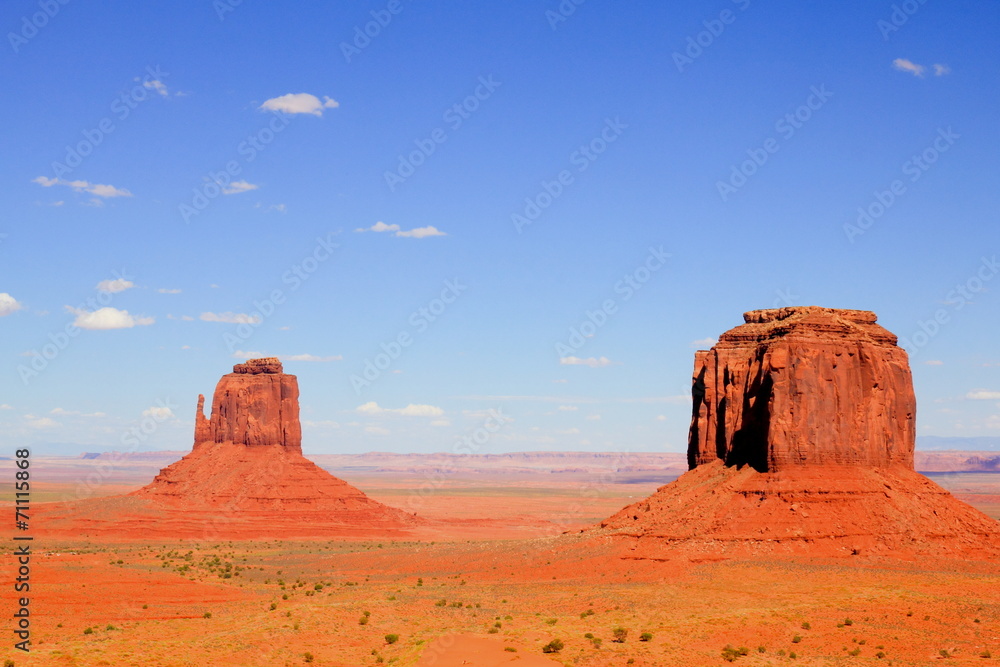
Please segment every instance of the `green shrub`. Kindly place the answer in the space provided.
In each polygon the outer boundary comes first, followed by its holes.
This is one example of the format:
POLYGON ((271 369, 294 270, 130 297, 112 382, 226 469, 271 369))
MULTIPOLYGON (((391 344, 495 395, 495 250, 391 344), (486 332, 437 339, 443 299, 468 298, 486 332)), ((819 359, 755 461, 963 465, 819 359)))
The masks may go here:
POLYGON ((794 652, 790 652, 788 656, 791 659, 795 659, 797 658, 797 654, 794 652))
POLYGON ((845 618, 844 622, 842 623, 846 626, 851 626, 853 625, 853 621, 849 618, 845 618))
POLYGON ((385 634, 384 638, 387 644, 396 644, 399 640, 399 634, 385 634))
POLYGON ((613 641, 617 643, 624 643, 626 640, 629 631, 625 628, 620 626, 613 629, 613 641))
POLYGON ((203 614, 203 618, 209 619, 212 618, 212 613, 210 612, 206 612, 203 614))
POLYGON ((358 621, 359 625, 367 625, 369 621, 369 617, 364 615, 360 617, 358 621))
POLYGON ((802 623, 801 628, 805 630, 809 630, 811 629, 811 625, 808 621, 802 623))
POLYGON ((564 647, 564 643, 558 638, 551 641, 542 648, 543 653, 555 653, 561 651, 564 647))
POLYGON ((983 658, 988 659, 992 657, 991 651, 987 650, 980 653, 980 657, 983 658))
POLYGON ((793 644, 794 643, 799 643, 802 641, 803 637, 800 635, 795 635, 792 639, 793 644))
POLYGON ((435 606, 442 607, 446 606, 448 602, 444 599, 442 599, 435 602, 435 606))
POLYGON ((758 646, 757 649, 758 653, 765 653, 766 651, 766 647, 762 645, 760 646, 758 646))
POLYGON ((554 625, 557 623, 558 619, 554 618, 550 618, 545 621, 549 626, 554 625))
POLYGON ((939 655, 943 658, 950 658, 950 654, 947 650, 943 649, 942 648, 939 652, 939 655))
POLYGON ((881 658, 885 658, 886 654, 882 651, 878 651, 876 654, 876 658, 883 659, 881 658))
POLYGON ((88 635, 93 634, 93 630, 90 626, 83 631, 83 634, 88 635))
POLYGON ((503 649, 507 652, 517 652, 517 650, 516 648, 511 646, 508 646, 503 649))
POLYGON ((652 640, 653 638, 653 634, 648 632, 645 632, 640 635, 640 641, 644 642, 648 642, 652 640))

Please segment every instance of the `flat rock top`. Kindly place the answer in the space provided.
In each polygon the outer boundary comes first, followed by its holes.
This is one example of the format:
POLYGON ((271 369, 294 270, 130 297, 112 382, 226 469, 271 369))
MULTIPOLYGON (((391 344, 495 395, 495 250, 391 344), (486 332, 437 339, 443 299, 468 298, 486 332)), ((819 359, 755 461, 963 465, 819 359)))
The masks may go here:
POLYGON ((233 365, 233 374, 283 374, 283 368, 279 358, 270 357, 268 358, 248 359, 245 363, 233 365))
POLYGON ((731 329, 720 336, 718 346, 723 347, 739 346, 788 337, 818 340, 857 340, 885 346, 896 346, 897 337, 877 323, 877 316, 873 311, 828 308, 813 306, 792 306, 782 308, 755 310, 744 313, 744 324, 731 329))

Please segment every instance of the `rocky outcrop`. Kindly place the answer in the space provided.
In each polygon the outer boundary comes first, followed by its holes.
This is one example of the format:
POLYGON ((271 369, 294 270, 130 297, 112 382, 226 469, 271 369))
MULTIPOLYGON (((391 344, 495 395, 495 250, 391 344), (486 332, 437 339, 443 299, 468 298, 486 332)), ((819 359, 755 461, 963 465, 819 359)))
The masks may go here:
POLYGON ((689 468, 719 460, 731 466, 748 464, 760 472, 773 472, 801 465, 852 465, 874 467, 903 465, 912 469, 915 433, 915 401, 907 356, 892 334, 877 324, 873 312, 812 307, 789 307, 744 313, 745 324, 725 332, 711 350, 696 353, 692 390, 694 406, 689 438, 689 468))
POLYGON ((794 307, 746 312, 744 324, 724 333, 712 349, 696 353, 688 453, 689 471, 648 498, 628 506, 588 532, 618 542, 626 558, 670 558, 712 559, 761 555, 857 556, 992 558, 1000 557, 1000 525, 913 470, 915 401, 907 357, 892 334, 877 324, 874 312, 811 307, 794 307))
POLYGON ((251 446, 280 446, 301 454, 301 432, 298 403, 299 393, 297 379, 294 375, 284 374, 281 362, 275 358, 252 359, 245 363, 235 365, 232 373, 222 376, 213 395, 211 418, 206 420, 203 413, 204 396, 199 396, 195 430, 195 446, 211 443, 227 442, 251 446))

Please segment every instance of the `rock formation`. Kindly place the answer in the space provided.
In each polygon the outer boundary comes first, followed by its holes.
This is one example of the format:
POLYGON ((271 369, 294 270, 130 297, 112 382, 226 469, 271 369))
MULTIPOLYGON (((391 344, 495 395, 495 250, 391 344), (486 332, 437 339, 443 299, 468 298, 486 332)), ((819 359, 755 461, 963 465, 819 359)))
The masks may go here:
POLYGON ((83 501, 72 506, 64 518, 54 514, 47 519, 56 531, 63 524, 92 532, 124 532, 145 536, 171 535, 217 539, 226 538, 391 535, 423 523, 418 517, 368 498, 363 492, 330 474, 302 455, 297 378, 284 372, 280 361, 269 357, 238 364, 216 384, 210 419, 204 416, 204 397, 199 395, 192 452, 161 471, 150 484, 126 496, 83 501))
POLYGON ((907 356, 872 312, 811 307, 791 307, 747 312, 744 324, 724 333, 712 350, 696 352, 692 389, 693 409, 688 448, 689 471, 645 500, 626 507, 591 532, 625 542, 632 558, 668 558, 682 554, 695 559, 758 554, 858 555, 993 557, 1000 555, 1000 525, 913 470, 915 402, 907 356))
POLYGON ((689 439, 689 466, 693 468, 719 458, 730 466, 748 464, 760 472, 774 472, 799 465, 851 465, 882 467, 900 464, 912 467, 915 435, 915 400, 906 352, 896 345, 896 337, 877 324, 874 312, 809 307, 752 311, 743 315, 746 323, 723 333, 712 350, 696 352, 693 385, 694 410, 689 439))

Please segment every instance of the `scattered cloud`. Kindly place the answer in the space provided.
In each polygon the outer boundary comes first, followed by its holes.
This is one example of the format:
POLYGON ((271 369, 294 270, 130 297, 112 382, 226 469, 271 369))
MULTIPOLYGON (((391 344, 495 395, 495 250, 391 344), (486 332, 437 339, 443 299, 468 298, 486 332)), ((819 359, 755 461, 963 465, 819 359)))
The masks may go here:
POLYGON ((558 406, 558 411, 576 411, 579 409, 578 406, 572 405, 562 405, 558 406))
POLYGON ((948 65, 942 64, 934 64, 933 67, 935 76, 943 76, 951 73, 951 69, 948 65))
POLYGON ((567 383, 567 380, 565 379, 556 379, 551 382, 555 383, 567 383))
POLYGON ((924 362, 925 365, 938 366, 939 366, 943 365, 943 361, 939 360, 928 360, 924 362))
POLYGON ((278 111, 290 114, 308 114, 318 116, 322 116, 324 109, 337 108, 340 104, 326 95, 323 101, 311 94, 303 93, 289 94, 284 95, 266 100, 258 109, 265 111, 278 111))
POLYGON ((156 80, 148 80, 143 83, 143 85, 145 88, 154 90, 163 97, 167 97, 169 94, 168 90, 166 86, 162 81, 156 80))
POLYGON ((597 421, 602 419, 602 416, 599 414, 591 414, 593 415, 588 415, 585 419, 589 421, 597 421))
POLYGON ((122 278, 103 280, 97 284, 96 289, 103 292, 116 293, 122 292, 135 286, 133 282, 122 278))
POLYGON ((966 399, 979 400, 1000 400, 1000 391, 976 390, 966 394, 966 399))
POLYGON ((898 70, 910 73, 918 77, 922 77, 926 68, 922 65, 919 65, 905 58, 897 58, 892 63, 894 68, 898 70))
POLYGON ((657 421, 667 421, 667 417, 664 415, 659 415, 654 419, 657 421))
POLYGON ((0 410, 11 410, 14 408, 8 404, 0 404, 0 410))
POLYGON ((569 429, 556 431, 557 434, 564 435, 575 435, 580 433, 579 429, 574 427, 569 429))
POLYGON ((432 420, 430 423, 431 426, 444 427, 450 426, 451 422, 446 419, 442 419, 438 420, 432 420))
POLYGON ((174 415, 169 407, 163 406, 152 406, 142 411, 142 416, 148 416, 153 418, 158 421, 164 421, 174 417, 174 415))
POLYGON ((307 420, 302 422, 304 426, 312 428, 340 428, 340 424, 337 422, 332 420, 328 420, 312 421, 307 420))
POLYGON ((417 239, 435 236, 446 236, 447 234, 439 230, 433 226, 420 227, 409 230, 401 230, 400 226, 396 224, 386 224, 380 220, 368 228, 357 228, 354 232, 389 232, 398 237, 413 238, 417 239))
POLYGON ((86 413, 78 411, 66 410, 57 406, 56 408, 51 409, 50 414, 69 416, 74 416, 96 418, 107 417, 106 413, 102 412, 86 413))
MULTIPOLYGON (((52 178, 47 178, 43 176, 39 176, 31 181, 44 187, 51 187, 55 185, 62 185, 70 187, 78 192, 86 192, 102 198, 123 197, 131 197, 132 195, 127 189, 117 188, 111 185, 97 184, 82 180, 68 181, 64 179, 52 178)), ((100 200, 92 200, 92 203, 100 204, 100 200)))
POLYGON ((225 195, 237 194, 258 189, 260 185, 252 184, 245 180, 240 180, 238 181, 234 181, 225 186, 222 187, 222 193, 225 195))
POLYGON ((156 291, 163 294, 178 294, 182 292, 182 289, 170 288, 160 288, 156 291))
POLYGON ((581 358, 573 356, 560 358, 560 364, 565 365, 581 365, 593 368, 602 367, 612 365, 613 362, 606 357, 603 356, 599 358, 592 357, 588 358, 581 358))
POLYGON ((708 337, 703 339, 699 339, 691 342, 691 346, 700 349, 710 348, 714 346, 718 341, 715 337, 708 337))
POLYGON ((0 293, 0 317, 9 315, 23 308, 24 306, 8 293, 0 293))
POLYGON ((438 407, 430 405, 414 404, 410 404, 403 408, 393 409, 380 407, 376 402, 372 401, 357 407, 355 411, 359 413, 372 416, 382 414, 396 414, 404 416, 429 417, 438 417, 444 415, 444 410, 438 407))
POLYGON ((31 428, 41 429, 54 427, 58 425, 58 423, 52 419, 47 417, 38 418, 33 415, 25 415, 25 419, 27 420, 27 425, 31 428))
POLYGON ((104 307, 92 312, 67 306, 66 310, 76 316, 73 324, 81 329, 94 330, 106 330, 127 328, 150 325, 156 321, 153 317, 144 317, 131 315, 125 310, 121 310, 111 307, 104 307))
POLYGON ((377 435, 390 435, 391 431, 385 428, 377 426, 368 426, 364 429, 366 433, 377 435))
POLYGON ((406 231, 397 231, 395 236, 399 237, 416 238, 418 239, 423 238, 437 236, 444 236, 448 234, 442 232, 433 226, 427 226, 406 231))
POLYGON ((219 313, 203 312, 199 317, 201 321, 235 324, 257 324, 262 320, 259 316, 242 313, 236 313, 229 311, 219 313))
POLYGON ((265 208, 265 211, 265 212, 269 212, 274 211, 284 213, 288 209, 284 203, 278 204, 270 205, 266 207, 262 202, 258 202, 255 204, 255 208, 265 208))

